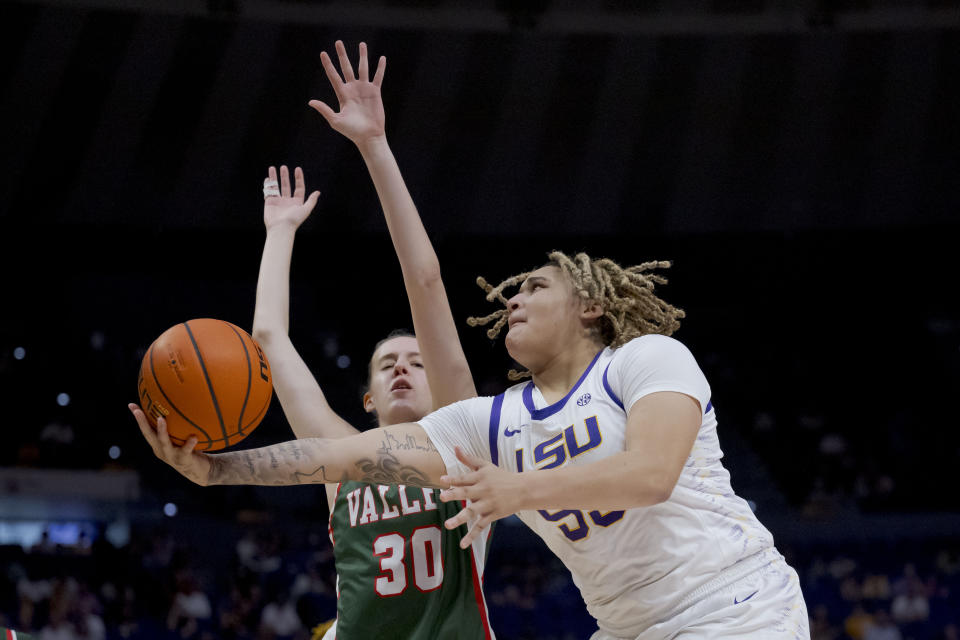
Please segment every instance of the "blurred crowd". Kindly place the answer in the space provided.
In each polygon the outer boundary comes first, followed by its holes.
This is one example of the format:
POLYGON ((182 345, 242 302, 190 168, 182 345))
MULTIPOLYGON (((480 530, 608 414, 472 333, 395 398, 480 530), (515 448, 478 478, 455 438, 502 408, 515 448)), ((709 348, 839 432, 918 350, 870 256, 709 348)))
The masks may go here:
POLYGON ((146 532, 136 532, 128 544, 117 548, 102 538, 87 546, 38 544, 27 550, 17 546, 2 546, 4 573, 0 582, 0 626, 37 634, 41 640, 192 639, 300 640, 310 637, 308 626, 334 617, 336 604, 332 551, 329 542, 313 535, 294 545, 280 533, 263 528, 250 528, 232 537, 230 526, 212 533, 220 537, 210 542, 211 550, 192 548, 176 542, 174 533, 161 525, 146 532), (227 554, 212 551, 215 547, 232 549, 227 554))
POLYGON ((812 640, 955 640, 960 639, 960 540, 911 541, 895 546, 862 544, 840 551, 835 548, 810 554, 800 568, 811 621, 812 640))
MULTIPOLYGON (((194 639, 199 640, 307 640, 313 626, 335 616, 336 602, 332 549, 326 535, 303 529, 262 525, 226 526, 210 533, 209 550, 178 543, 176 534, 164 525, 134 532, 129 543, 117 548, 102 538, 67 546, 41 542, 28 549, 17 546, 0 547, 4 572, 0 577, 0 626, 35 633, 42 640, 194 639)), ((788 548, 788 560, 798 569, 810 615, 812 640, 960 640, 960 540, 919 540, 902 545, 858 544, 788 548)), ((567 572, 552 554, 517 523, 505 521, 496 533, 485 579, 485 590, 493 628, 502 640, 570 640, 588 637, 594 627, 567 572)))

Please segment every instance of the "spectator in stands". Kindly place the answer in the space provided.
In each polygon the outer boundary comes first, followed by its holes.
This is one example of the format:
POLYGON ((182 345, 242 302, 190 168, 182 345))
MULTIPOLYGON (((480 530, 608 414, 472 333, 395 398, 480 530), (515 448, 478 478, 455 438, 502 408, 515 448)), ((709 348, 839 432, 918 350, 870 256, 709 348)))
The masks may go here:
POLYGON ((830 621, 829 611, 825 605, 819 604, 813 607, 810 624, 811 640, 837 640, 840 636, 840 630, 830 621))
POLYGON ((49 532, 49 528, 45 528, 41 535, 41 539, 31 546, 30 553, 47 554, 54 554, 57 550, 57 545, 54 544, 50 538, 49 532))
POLYGON ((874 611, 873 622, 867 626, 863 640, 902 640, 902 634, 898 628, 891 619, 886 609, 881 607, 874 611))
POLYGON ((89 586, 85 583, 80 583, 74 600, 72 609, 76 620, 76 626, 85 640, 105 640, 106 634, 106 628, 103 618, 101 617, 102 607, 96 595, 90 591, 89 586))
POLYGON ((175 595, 167 617, 167 626, 170 631, 176 631, 181 639, 200 638, 202 632, 208 628, 212 613, 211 603, 207 595, 201 589, 197 579, 190 570, 186 569, 181 572, 177 579, 177 591, 175 595))
POLYGON ((862 604, 858 602, 854 607, 852 612, 847 617, 844 621, 844 629, 847 635, 853 640, 865 640, 866 630, 873 624, 873 618, 864 608, 862 604))
POLYGON ((889 601, 891 597, 891 587, 889 579, 885 573, 879 572, 870 572, 865 576, 862 587, 862 595, 865 600, 878 603, 882 601, 889 601))
POLYGON ((900 624, 906 624, 918 622, 924 622, 929 618, 930 612, 929 601, 924 585, 916 575, 908 579, 905 592, 902 592, 895 597, 892 604, 892 614, 895 621, 900 624))
POLYGON ((67 612, 65 608, 60 606, 52 606, 50 610, 49 620, 39 633, 39 640, 85 640, 68 618, 67 612))
POLYGON ((219 615, 219 629, 223 640, 252 637, 255 627, 256 618, 261 606, 260 591, 258 585, 251 585, 241 584, 234 580, 227 596, 223 598, 218 607, 219 615))
POLYGON ((288 590, 285 588, 278 591, 277 595, 263 609, 260 622, 259 636, 260 640, 294 640, 304 629, 288 590))

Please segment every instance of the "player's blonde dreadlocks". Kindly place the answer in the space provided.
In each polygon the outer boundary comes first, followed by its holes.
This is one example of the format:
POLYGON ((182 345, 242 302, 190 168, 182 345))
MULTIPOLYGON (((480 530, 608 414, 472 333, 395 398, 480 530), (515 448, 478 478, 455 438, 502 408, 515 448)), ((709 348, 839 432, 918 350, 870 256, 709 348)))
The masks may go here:
MULTIPOLYGON (((685 317, 684 311, 665 302, 654 294, 655 285, 668 282, 665 278, 649 271, 672 266, 669 261, 651 261, 625 268, 610 259, 592 259, 583 252, 571 258, 559 250, 548 253, 549 262, 567 274, 580 298, 600 305, 605 313, 598 320, 596 328, 603 343, 611 347, 618 347, 639 336, 650 334, 670 335, 679 328, 681 318, 685 317)), ((506 307, 483 317, 469 317, 466 322, 471 326, 484 326, 495 320, 494 325, 486 331, 489 338, 496 339, 508 318, 507 299, 502 295, 504 289, 521 283, 531 272, 526 272, 508 278, 495 287, 481 277, 477 277, 477 284, 486 291, 488 301, 499 300, 506 307)), ((509 377, 515 380, 530 374, 510 370, 509 377)))

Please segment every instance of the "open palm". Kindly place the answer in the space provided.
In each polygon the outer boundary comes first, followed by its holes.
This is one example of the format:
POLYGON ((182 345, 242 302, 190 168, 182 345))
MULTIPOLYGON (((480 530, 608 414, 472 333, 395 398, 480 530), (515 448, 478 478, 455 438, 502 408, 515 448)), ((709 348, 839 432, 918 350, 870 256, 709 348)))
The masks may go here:
POLYGON ((268 229, 277 225, 288 224, 296 228, 309 216, 315 206, 320 193, 316 190, 305 200, 305 186, 303 173, 300 167, 295 168, 295 185, 292 193, 288 168, 284 165, 280 167, 280 180, 277 184, 277 169, 271 165, 268 170, 268 176, 264 182, 265 193, 264 206, 264 224, 268 229))
POLYGON ((321 114, 334 130, 338 131, 356 144, 360 144, 370 139, 383 136, 385 131, 385 117, 381 94, 381 87, 385 70, 386 60, 384 56, 380 57, 373 79, 369 80, 369 68, 365 43, 360 42, 358 67, 356 77, 342 41, 337 40, 335 45, 341 68, 342 76, 337 71, 329 55, 325 52, 321 52, 321 62, 339 102, 339 111, 336 112, 321 100, 310 100, 309 105, 321 114))

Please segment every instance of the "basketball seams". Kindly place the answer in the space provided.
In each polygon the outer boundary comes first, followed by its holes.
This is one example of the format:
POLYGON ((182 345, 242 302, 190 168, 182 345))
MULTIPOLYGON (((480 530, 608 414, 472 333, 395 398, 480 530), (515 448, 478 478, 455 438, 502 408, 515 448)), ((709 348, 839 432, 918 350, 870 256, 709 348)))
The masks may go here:
POLYGON ((263 406, 258 412, 251 420, 248 424, 243 426, 240 431, 242 433, 243 429, 245 429, 253 425, 257 424, 262 415, 265 413, 270 404, 272 397, 272 393, 267 396, 263 406))
MULTIPOLYGON (((151 345, 147 355, 151 377, 155 386, 171 409, 175 411, 192 426, 201 432, 207 439, 207 444, 212 444, 214 441, 206 431, 194 422, 174 404, 161 385, 155 370, 153 355, 155 346, 151 345)), ((171 436, 171 439, 180 440, 174 436, 171 436)))
POLYGON ((238 338, 243 349, 248 368, 248 375, 247 386, 242 405, 239 413, 237 426, 238 428, 238 433, 243 434, 243 418, 252 387, 252 365, 249 352, 244 338, 234 325, 226 323, 238 338))
POLYGON ((203 358, 195 338, 191 330, 188 322, 184 322, 183 324, 196 353, 205 380, 223 433, 225 439, 229 442, 229 435, 226 430, 224 421, 217 397, 203 358))

